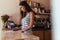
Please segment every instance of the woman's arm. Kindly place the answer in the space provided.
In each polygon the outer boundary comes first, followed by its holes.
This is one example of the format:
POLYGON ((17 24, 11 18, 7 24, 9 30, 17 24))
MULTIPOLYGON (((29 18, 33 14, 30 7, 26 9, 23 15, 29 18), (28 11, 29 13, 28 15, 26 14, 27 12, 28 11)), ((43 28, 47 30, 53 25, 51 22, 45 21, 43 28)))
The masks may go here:
POLYGON ((28 30, 32 28, 34 23, 34 13, 32 12, 30 12, 30 22, 29 26, 22 30, 24 31, 28 30))

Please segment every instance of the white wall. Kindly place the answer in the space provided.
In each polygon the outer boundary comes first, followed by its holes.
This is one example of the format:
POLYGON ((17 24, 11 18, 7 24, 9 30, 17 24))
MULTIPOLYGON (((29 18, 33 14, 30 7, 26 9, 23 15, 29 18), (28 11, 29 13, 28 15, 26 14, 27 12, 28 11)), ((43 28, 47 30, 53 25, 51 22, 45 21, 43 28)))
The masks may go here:
POLYGON ((19 0, 0 0, 0 15, 3 14, 8 14, 19 13, 19 7, 18 9, 19 0))

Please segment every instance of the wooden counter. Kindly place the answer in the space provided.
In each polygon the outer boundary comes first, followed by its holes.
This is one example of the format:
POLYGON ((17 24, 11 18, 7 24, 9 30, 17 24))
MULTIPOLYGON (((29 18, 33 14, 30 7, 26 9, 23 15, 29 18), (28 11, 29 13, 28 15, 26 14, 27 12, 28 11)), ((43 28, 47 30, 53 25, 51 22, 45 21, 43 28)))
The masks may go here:
POLYGON ((39 37, 35 36, 31 34, 25 34, 20 32, 20 30, 18 31, 14 31, 11 30, 7 31, 2 31, 2 40, 40 40, 39 37))

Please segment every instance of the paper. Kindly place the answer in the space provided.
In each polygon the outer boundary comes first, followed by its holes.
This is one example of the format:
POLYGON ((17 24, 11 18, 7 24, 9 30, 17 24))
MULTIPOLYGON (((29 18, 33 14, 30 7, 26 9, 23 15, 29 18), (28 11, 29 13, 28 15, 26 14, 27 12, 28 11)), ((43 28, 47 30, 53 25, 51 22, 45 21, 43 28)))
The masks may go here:
POLYGON ((4 31, 7 32, 15 32, 12 30, 7 30, 9 31, 4 31))

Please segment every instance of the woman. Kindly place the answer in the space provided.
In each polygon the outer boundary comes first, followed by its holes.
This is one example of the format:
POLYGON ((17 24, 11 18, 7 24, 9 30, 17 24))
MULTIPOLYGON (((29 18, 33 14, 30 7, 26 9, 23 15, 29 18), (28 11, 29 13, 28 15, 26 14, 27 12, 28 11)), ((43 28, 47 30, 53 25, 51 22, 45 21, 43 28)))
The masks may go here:
POLYGON ((32 29, 34 22, 34 13, 30 7, 27 3, 26 1, 22 1, 22 3, 21 1, 19 5, 22 17, 21 23, 22 21, 22 27, 21 25, 22 29, 21 32, 23 32, 27 34, 32 34, 32 29))

